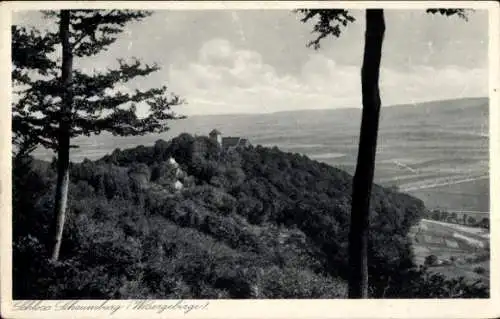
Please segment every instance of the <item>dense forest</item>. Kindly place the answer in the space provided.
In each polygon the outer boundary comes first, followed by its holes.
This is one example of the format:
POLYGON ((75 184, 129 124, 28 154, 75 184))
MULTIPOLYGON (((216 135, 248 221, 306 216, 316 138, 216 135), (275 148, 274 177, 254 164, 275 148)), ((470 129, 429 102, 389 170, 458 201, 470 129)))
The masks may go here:
MULTIPOLYGON (((27 157, 13 158, 13 299, 96 299, 153 298, 158 299, 195 298, 343 298, 347 297, 348 259, 348 239, 352 175, 299 154, 285 153, 274 147, 253 146, 226 151, 209 138, 185 133, 169 141, 159 140, 152 146, 142 146, 126 150, 117 150, 96 161, 85 160, 80 163, 71 163, 68 219, 64 232, 59 262, 49 262, 50 223, 53 213, 56 172, 56 164, 27 157)), ((369 250, 370 298, 488 297, 489 287, 468 284, 462 278, 449 279, 414 264, 408 230, 427 212, 421 200, 374 184, 371 200, 369 250)))

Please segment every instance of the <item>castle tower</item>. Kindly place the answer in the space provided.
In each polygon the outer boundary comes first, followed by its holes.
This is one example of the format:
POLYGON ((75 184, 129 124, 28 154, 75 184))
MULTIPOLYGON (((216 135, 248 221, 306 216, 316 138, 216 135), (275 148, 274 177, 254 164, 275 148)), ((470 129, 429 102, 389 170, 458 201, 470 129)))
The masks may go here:
POLYGON ((222 145, 222 134, 217 129, 213 129, 209 134, 209 138, 214 141, 216 141, 221 147, 222 145))

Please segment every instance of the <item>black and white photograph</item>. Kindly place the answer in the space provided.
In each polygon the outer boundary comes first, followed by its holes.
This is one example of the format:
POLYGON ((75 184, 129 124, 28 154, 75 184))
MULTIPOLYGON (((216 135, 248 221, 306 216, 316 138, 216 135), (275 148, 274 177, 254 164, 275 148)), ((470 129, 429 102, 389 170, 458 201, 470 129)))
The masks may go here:
MULTIPOLYGON (((498 298, 498 288, 492 280, 492 236, 499 219, 493 213, 495 196, 492 151, 497 146, 498 102, 498 64, 491 52, 498 54, 498 7, 497 2, 446 2, 394 7, 327 2, 227 2, 143 2, 69 2, 65 5, 41 1, 37 6, 8 1, 1 5, 9 40, 1 43, 11 60, 2 60, 10 86, 3 96, 2 180, 2 216, 2 230, 10 230, 2 239, 2 279, 10 283, 2 288, 2 316, 16 318, 16 312, 71 311, 78 316, 100 311, 118 318, 129 310, 154 310, 145 316, 207 311, 219 301, 386 299, 488 301, 498 298), (136 303, 114 308, 112 302, 126 300, 136 303), (154 300, 176 301, 164 306, 154 300), (3 299, 12 303, 7 314, 3 299)), ((500 309, 489 302, 482 310, 500 309)))

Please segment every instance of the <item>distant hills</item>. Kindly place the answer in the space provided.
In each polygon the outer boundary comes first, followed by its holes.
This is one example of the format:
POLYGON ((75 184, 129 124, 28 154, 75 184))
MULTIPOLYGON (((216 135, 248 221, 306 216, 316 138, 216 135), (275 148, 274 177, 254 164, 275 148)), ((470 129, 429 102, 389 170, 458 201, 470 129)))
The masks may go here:
MULTIPOLYGON (((195 115, 183 120, 173 121, 170 129, 167 133, 136 137, 113 137, 108 134, 103 134, 99 136, 77 138, 73 141, 82 148, 72 151, 73 160, 80 161, 86 156, 90 159, 96 159, 117 148, 125 148, 143 144, 150 144, 159 138, 168 139, 185 132, 202 135, 207 135, 210 130, 217 128, 226 136, 232 135, 249 137, 254 144, 276 145, 287 150, 296 151, 287 145, 304 144, 319 144, 326 142, 330 145, 334 145, 343 138, 347 137, 352 145, 357 143, 361 113, 361 109, 353 108, 344 109, 319 109, 291 111, 286 111, 264 114, 195 115)), ((414 128, 421 131, 432 126, 433 128, 462 130, 484 134, 488 134, 488 98, 464 98, 452 100, 434 101, 422 103, 391 106, 383 107, 381 114, 380 137, 397 129, 414 128)), ((51 157, 50 153, 40 149, 36 154, 40 157, 47 159, 51 157)), ((177 112, 182 113, 182 108, 178 108, 177 112)), ((299 152, 304 150, 296 148, 299 152)))
MULTIPOLYGON (((438 120, 444 117, 448 120, 466 117, 470 117, 478 119, 483 119, 488 117, 489 97, 472 97, 470 98, 465 98, 442 100, 403 104, 391 105, 387 106, 383 105, 381 113, 381 122, 397 119, 401 119, 405 118, 405 122, 411 122, 413 118, 408 118, 408 116, 415 116, 419 118, 433 114, 433 120, 438 120)), ((361 107, 357 108, 316 109, 313 108, 309 109, 281 111, 270 113, 246 114, 197 115, 190 116, 187 121, 191 119, 198 121, 202 118, 208 122, 217 122, 217 120, 245 120, 250 121, 258 117, 265 117, 277 119, 312 117, 319 119, 319 117, 334 116, 337 118, 351 118, 353 116, 360 116, 361 112, 361 107)))

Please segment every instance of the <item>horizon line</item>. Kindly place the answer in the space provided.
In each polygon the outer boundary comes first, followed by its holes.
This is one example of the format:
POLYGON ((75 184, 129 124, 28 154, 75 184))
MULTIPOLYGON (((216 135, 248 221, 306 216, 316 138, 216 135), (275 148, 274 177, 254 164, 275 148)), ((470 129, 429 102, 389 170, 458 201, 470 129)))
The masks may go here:
MULTIPOLYGON (((189 115, 185 115, 186 117, 185 119, 193 117, 214 116, 242 116, 265 115, 269 115, 283 113, 301 112, 310 111, 329 111, 352 110, 361 110, 362 106, 358 107, 349 107, 327 108, 308 108, 285 110, 269 112, 256 112, 252 113, 248 112, 232 113, 212 113, 202 114, 198 113, 189 115)), ((470 96, 468 97, 454 98, 450 98, 434 100, 429 100, 421 101, 413 103, 404 103, 385 105, 387 106, 382 105, 381 108, 402 107, 406 107, 415 106, 421 104, 426 104, 436 102, 441 102, 465 100, 480 99, 484 99, 488 100, 491 98, 488 96, 470 96)), ((182 114, 179 111, 178 114, 182 114)))

